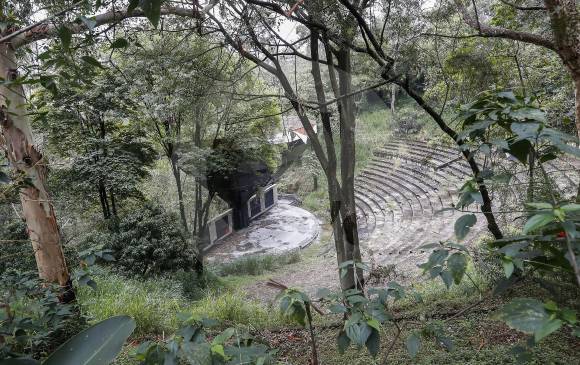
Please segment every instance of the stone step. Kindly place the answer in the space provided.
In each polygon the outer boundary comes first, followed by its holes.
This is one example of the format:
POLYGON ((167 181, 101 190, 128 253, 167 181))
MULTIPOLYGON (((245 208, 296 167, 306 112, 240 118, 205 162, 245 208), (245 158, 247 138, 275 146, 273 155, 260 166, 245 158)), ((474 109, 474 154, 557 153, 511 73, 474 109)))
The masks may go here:
POLYGON ((360 211, 363 213, 365 221, 365 227, 368 231, 370 235, 375 228, 376 224, 376 219, 374 213, 372 209, 363 197, 362 199, 359 193, 355 192, 355 201, 358 206, 360 211))
POLYGON ((384 146, 389 146, 395 148, 403 150, 410 154, 415 154, 420 153, 424 155, 430 155, 438 156, 442 160, 457 160, 457 164, 465 168, 469 169, 469 166, 467 162, 459 151, 460 150, 435 148, 427 146, 423 144, 400 142, 401 141, 387 142, 384 146))
POLYGON ((357 185, 356 190, 360 192, 366 192, 367 195, 374 195, 384 212, 385 217, 386 221, 394 222, 396 220, 400 220, 401 216, 400 208, 392 196, 386 196, 382 193, 379 193, 371 188, 363 185, 357 185), (398 214, 395 216, 395 212, 398 214))
POLYGON ((440 160, 432 156, 410 155, 405 155, 395 150, 382 148, 375 151, 374 154, 379 157, 386 158, 406 160, 414 162, 426 168, 439 170, 443 173, 448 173, 459 180, 463 180, 469 173, 450 164, 442 168, 437 169, 437 167, 449 162, 449 160, 440 160))
POLYGON ((401 203, 400 206, 402 207, 401 211, 404 216, 409 216, 411 220, 416 214, 422 214, 422 208, 418 203, 417 199, 413 199, 406 195, 401 192, 399 188, 394 186, 390 181, 380 180, 375 177, 367 175, 363 173, 358 176, 355 181, 358 185, 367 183, 373 181, 379 184, 383 187, 383 191, 389 192, 391 195, 395 195, 399 197, 397 200, 401 203))
POLYGON ((393 185, 397 186, 399 190, 398 191, 412 201, 416 201, 419 207, 422 214, 425 214, 429 209, 432 213, 432 206, 423 199, 425 192, 421 190, 414 185, 405 180, 402 179, 395 175, 383 175, 379 173, 372 170, 365 170, 359 175, 364 176, 374 176, 380 178, 384 182, 389 182, 393 185))
MULTIPOLYGON (((433 186, 434 190, 443 190, 443 187, 451 186, 456 187, 461 183, 458 179, 450 179, 449 175, 438 170, 430 168, 426 168, 410 161, 404 160, 400 165, 396 166, 396 169, 405 171, 409 174, 413 174, 419 177, 420 175, 425 180, 430 181, 433 186)), ((392 160, 384 160, 374 158, 369 164, 369 166, 374 166, 381 169, 389 171, 393 168, 392 160)))
POLYGON ((374 200, 374 197, 368 195, 364 192, 358 189, 355 193, 355 198, 365 201, 366 205, 374 217, 375 222, 375 226, 382 226, 386 219, 386 212, 382 209, 381 205, 374 200))
POLYGON ((413 139, 401 139, 392 141, 388 142, 388 143, 401 146, 407 146, 420 149, 439 154, 445 156, 450 159, 454 159, 461 156, 461 154, 459 150, 455 148, 438 144, 429 144, 425 142, 413 139))
POLYGON ((432 211, 443 209, 443 203, 440 197, 438 198, 437 190, 433 189, 433 187, 424 183, 423 181, 410 174, 405 173, 403 170, 398 168, 394 170, 388 171, 381 169, 377 169, 371 166, 363 172, 374 175, 376 175, 387 180, 393 178, 408 186, 412 186, 416 196, 420 197, 420 200, 425 197, 432 211))

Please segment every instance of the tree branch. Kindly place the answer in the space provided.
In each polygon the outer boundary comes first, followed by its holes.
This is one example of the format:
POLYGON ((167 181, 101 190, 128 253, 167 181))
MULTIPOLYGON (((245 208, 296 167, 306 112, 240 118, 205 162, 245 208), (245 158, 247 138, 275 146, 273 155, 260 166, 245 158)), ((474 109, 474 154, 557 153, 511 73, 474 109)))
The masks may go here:
POLYGON ((472 28, 478 31, 478 34, 483 37, 496 38, 505 38, 537 45, 556 51, 556 46, 552 40, 536 34, 528 32, 522 32, 500 27, 492 26, 482 22, 470 15, 461 0, 454 0, 454 1, 466 24, 472 28))

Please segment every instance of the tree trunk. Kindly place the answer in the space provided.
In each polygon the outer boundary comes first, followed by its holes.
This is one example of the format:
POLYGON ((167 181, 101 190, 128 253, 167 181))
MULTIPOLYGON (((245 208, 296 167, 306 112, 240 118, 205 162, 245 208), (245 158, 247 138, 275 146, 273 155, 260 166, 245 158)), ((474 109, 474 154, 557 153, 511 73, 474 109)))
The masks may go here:
POLYGON ((392 85, 391 83, 391 89, 390 108, 393 120, 396 120, 396 111, 395 107, 396 97, 396 91, 397 85, 393 83, 392 85))
POLYGON ((188 231, 188 227, 183 195, 181 175, 179 168, 177 165, 176 157, 175 155, 171 157, 171 166, 176 185, 177 189, 179 203, 179 207, 180 215, 183 227, 186 233, 188 231))
MULTIPOLYGON (((23 86, 19 85, 4 85, 0 86, 0 124, 1 128, 0 143, 10 164, 17 174, 21 174, 30 179, 31 184, 21 188, 20 195, 23 213, 27 225, 27 229, 34 251, 40 278, 48 282, 60 284, 66 291, 61 299, 68 302, 74 299, 70 278, 61 244, 61 238, 54 209, 46 188, 47 167, 42 155, 34 144, 30 123, 27 116, 26 105, 23 86)), ((17 76, 17 66, 14 51, 8 44, 0 44, 0 73, 6 81, 15 80, 17 76)))
POLYGON ((553 42, 555 46, 555 50, 568 70, 574 83, 575 91, 575 122, 578 136, 580 139, 580 38, 580 12, 575 0, 544 0, 545 6, 549 14, 553 37, 553 42))
POLYGON ((109 192, 110 194, 111 202, 112 216, 116 218, 117 216, 117 210, 115 197, 114 193, 112 189, 111 188, 109 192))
MULTIPOLYGON (((353 240, 351 218, 345 219, 344 213, 348 211, 345 208, 343 191, 337 177, 337 160, 331 124, 331 115, 326 105, 326 98, 320 70, 318 51, 318 33, 312 31, 311 38, 312 76, 313 74, 314 84, 320 111, 322 128, 328 159, 328 166, 325 172, 327 177, 330 212, 338 264, 339 266, 346 261, 353 260, 360 262, 360 257, 355 260, 350 249, 353 246, 345 241, 345 237, 349 237, 352 244, 353 240), (347 226, 345 230, 345 223, 347 226)), ((362 279, 358 281, 356 279, 353 266, 348 268, 347 275, 343 276, 339 274, 342 289, 345 290, 357 287, 359 282, 362 283, 362 279)), ((325 44, 325 49, 328 62, 328 71, 335 97, 340 93, 338 85, 336 81, 336 76, 332 61, 333 57, 327 44, 325 44)), ((353 160, 353 155, 342 155, 341 159, 353 160)), ((356 243, 358 246, 358 232, 356 232, 356 243)), ((351 191, 353 200, 354 203, 354 191, 351 191)), ((342 109, 342 105, 339 105, 339 109, 342 109)), ((342 116, 341 118, 341 129, 342 127, 342 116)), ((345 139, 349 136, 345 134, 345 139)), ((356 223, 354 228, 356 231, 356 223)))
MULTIPOLYGON (((342 97, 340 101, 341 106, 339 109, 341 125, 340 134, 341 146, 341 169, 342 197, 343 199, 341 213, 344 233, 345 255, 345 261, 351 260, 355 263, 361 263, 362 261, 358 231, 354 190, 354 181, 356 160, 355 157, 355 134, 356 130, 355 111, 355 104, 353 96, 342 97)), ((352 94, 351 56, 351 52, 349 47, 342 47, 337 53, 339 89, 342 96, 352 94)), ((353 270, 349 270, 347 275, 355 288, 362 288, 364 280, 362 270, 353 268, 353 270)))
POLYGON ((99 196, 103 213, 103 218, 107 221, 110 217, 110 211, 105 186, 102 180, 100 180, 98 186, 99 196))
MULTIPOLYGON (((580 73, 573 75, 574 79, 575 87, 575 120, 576 128, 578 133, 578 137, 580 140, 580 73)), ((580 191, 580 186, 579 189, 580 191)))

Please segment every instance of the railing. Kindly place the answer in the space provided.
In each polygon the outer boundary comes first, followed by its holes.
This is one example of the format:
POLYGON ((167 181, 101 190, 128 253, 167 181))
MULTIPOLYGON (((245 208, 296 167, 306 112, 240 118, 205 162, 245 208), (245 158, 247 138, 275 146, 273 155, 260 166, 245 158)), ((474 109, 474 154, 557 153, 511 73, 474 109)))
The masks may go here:
POLYGON ((270 209, 275 205, 278 200, 278 195, 277 186, 278 185, 274 184, 267 187, 250 198, 247 203, 248 215, 250 219, 254 219, 260 215, 264 213, 270 209))
MULTIPOLYGON (((278 200, 277 184, 269 186, 256 194, 249 199, 245 207, 241 209, 247 209, 250 220, 254 219, 272 208, 278 200)), ((209 221, 207 225, 207 229, 209 234, 209 244, 203 250, 207 250, 213 246, 218 241, 228 236, 234 231, 233 226, 233 210, 229 209, 209 221)))
POLYGON ((214 244, 215 242, 228 236, 233 232, 233 211, 234 210, 230 209, 226 211, 215 217, 208 222, 209 240, 209 245, 205 248, 206 250, 214 244))

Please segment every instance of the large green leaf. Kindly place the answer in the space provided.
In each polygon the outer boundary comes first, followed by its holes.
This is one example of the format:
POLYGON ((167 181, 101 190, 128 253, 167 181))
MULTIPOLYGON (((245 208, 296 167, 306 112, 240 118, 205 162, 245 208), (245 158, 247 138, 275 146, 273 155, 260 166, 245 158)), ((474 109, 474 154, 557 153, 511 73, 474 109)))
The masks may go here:
POLYGON ((350 340, 358 346, 360 347, 364 346, 372 332, 372 328, 368 324, 364 322, 351 323, 352 324, 346 328, 346 333, 350 340))
POLYGON ((157 27, 160 19, 160 10, 163 0, 140 0, 140 6, 145 14, 145 15, 153 25, 155 27, 157 27))
POLYGON ((367 340, 366 344, 365 344, 371 356, 375 357, 378 355, 380 348, 380 336, 379 331, 373 328, 371 334, 367 340))
POLYGON ((412 358, 414 358, 417 354, 420 348, 421 344, 421 339, 418 333, 414 332, 407 337, 407 338, 405 342, 407 350, 412 358))
POLYGON ((472 214, 466 214, 457 219, 455 223, 454 228, 455 234, 458 240, 462 240, 466 236, 470 229, 470 228, 474 226, 477 221, 476 215, 472 214))
POLYGON ((62 44, 63 48, 65 49, 69 49, 72 39, 72 32, 67 26, 63 25, 58 28, 57 32, 62 44))
POLYGON ((519 160, 523 164, 527 164, 528 160, 528 156, 532 148, 532 144, 526 139, 522 139, 524 140, 519 140, 514 142, 510 140, 508 152, 519 160))
POLYGON ((530 232, 540 228, 548 224, 553 221, 555 217, 552 212, 546 212, 544 213, 536 214, 529 219, 526 223, 523 230, 524 235, 530 232))
POLYGON ((554 332, 560 329, 563 323, 563 321, 559 319, 546 319, 542 324, 534 333, 534 340, 536 343, 540 341, 545 337, 554 332))
POLYGON ((46 359, 43 365, 106 365, 113 361, 116 356, 120 351, 123 345, 135 328, 135 321, 131 318, 127 316, 116 316, 100 322, 75 336, 61 346, 46 359))
POLYGON ((111 45, 110 47, 114 49, 123 48, 124 48, 128 47, 129 43, 125 38, 117 38, 111 45))
POLYGON ((519 139, 525 139, 534 138, 537 136, 540 124, 536 123, 512 123, 510 128, 514 133, 518 135, 519 139))
POLYGON ((533 120, 541 122, 546 122, 546 114, 541 110, 536 108, 524 107, 511 112, 510 111, 510 116, 517 119, 522 120, 533 120))
POLYGON ((499 319, 505 321, 508 326, 528 334, 532 334, 542 327, 549 316, 545 308, 543 303, 536 299, 524 298, 516 298, 504 306, 497 315, 499 319))
POLYGON ((462 253, 455 252, 447 259, 447 264, 453 278, 455 284, 459 284, 464 276, 467 266, 467 257, 462 253))
POLYGON ((349 346, 351 342, 350 338, 348 336, 345 331, 341 331, 338 336, 337 339, 337 343, 340 354, 341 353, 342 355, 349 346))
POLYGON ((91 56, 86 55, 81 57, 82 61, 94 67, 97 67, 103 69, 105 68, 98 60, 91 56))

